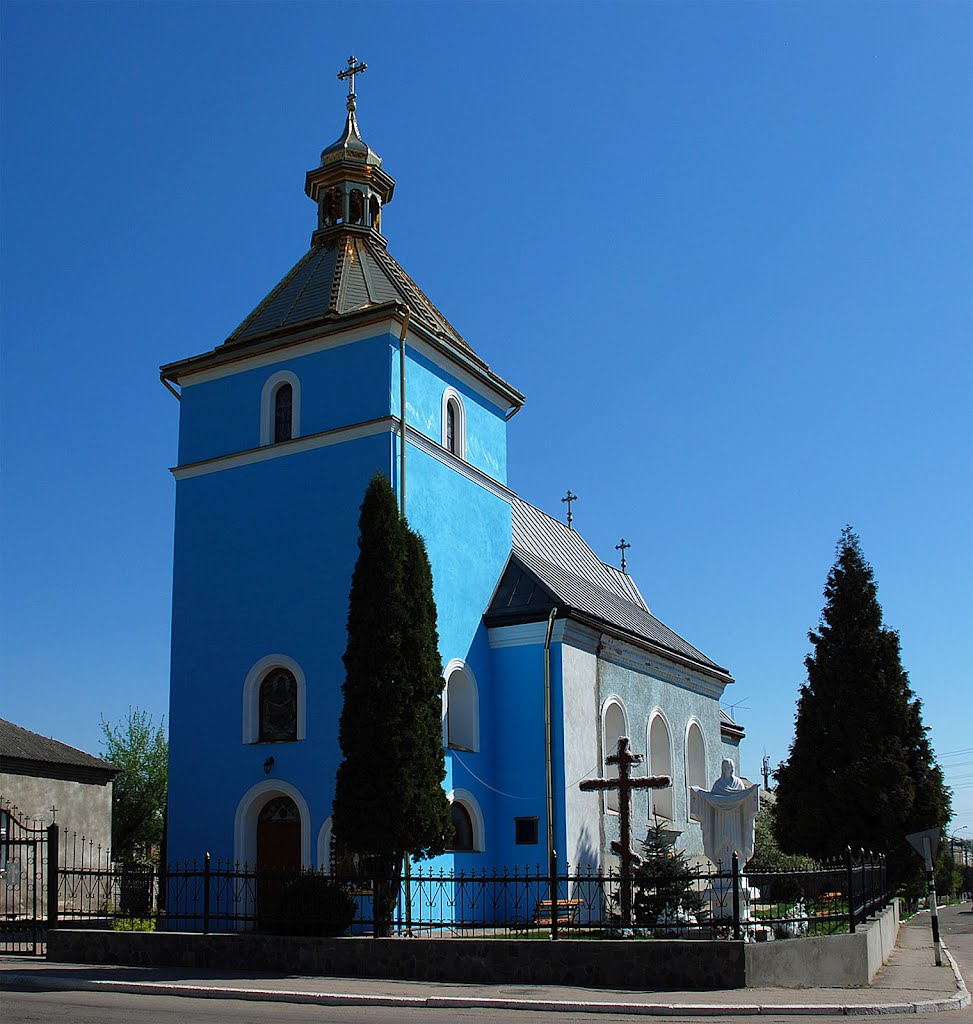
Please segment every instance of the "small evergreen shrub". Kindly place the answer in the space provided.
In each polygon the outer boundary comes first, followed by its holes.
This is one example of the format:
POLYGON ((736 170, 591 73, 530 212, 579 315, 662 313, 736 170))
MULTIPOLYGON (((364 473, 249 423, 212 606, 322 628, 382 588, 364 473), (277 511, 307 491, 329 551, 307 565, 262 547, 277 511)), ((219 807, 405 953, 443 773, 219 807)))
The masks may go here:
POLYGON ((351 925, 355 916, 355 900, 343 885, 325 876, 306 873, 288 881, 282 887, 279 898, 278 911, 270 928, 274 933, 296 936, 319 936, 324 937, 342 935, 351 925))

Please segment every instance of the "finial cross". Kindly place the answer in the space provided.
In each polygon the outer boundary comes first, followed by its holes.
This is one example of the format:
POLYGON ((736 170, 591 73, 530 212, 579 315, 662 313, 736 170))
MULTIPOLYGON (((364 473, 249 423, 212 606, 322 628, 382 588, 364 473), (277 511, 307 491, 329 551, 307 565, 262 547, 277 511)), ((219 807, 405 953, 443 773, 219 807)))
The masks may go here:
POLYGON ((573 529, 571 525, 573 521, 572 507, 572 503, 578 499, 578 496, 573 494, 569 488, 566 495, 561 498, 562 503, 567 503, 568 512, 567 515, 567 525, 569 529, 573 529))
POLYGON ((579 788, 583 791, 619 791, 620 841, 612 841, 611 848, 621 859, 620 910, 623 928, 632 927, 632 867, 641 863, 641 859, 632 848, 632 791, 638 789, 655 789, 672 787, 672 779, 668 776, 631 777, 631 768, 642 763, 643 756, 632 752, 629 738, 623 736, 618 739, 615 753, 604 758, 606 765, 618 765, 618 776, 614 779, 592 779, 581 782, 579 788))
POLYGON ((52 823, 56 821, 56 816, 58 809, 53 803, 50 809, 49 808, 52 818, 51 817, 52 823))
POLYGON ((627 573, 626 566, 625 550, 631 547, 631 545, 625 541, 623 536, 620 543, 615 546, 615 549, 621 551, 621 569, 623 573, 627 573))
POLYGON ((355 91, 355 75, 362 73, 367 69, 367 64, 362 62, 358 62, 356 57, 353 55, 348 58, 348 68, 338 73, 336 77, 340 80, 349 79, 349 109, 354 109, 355 91))

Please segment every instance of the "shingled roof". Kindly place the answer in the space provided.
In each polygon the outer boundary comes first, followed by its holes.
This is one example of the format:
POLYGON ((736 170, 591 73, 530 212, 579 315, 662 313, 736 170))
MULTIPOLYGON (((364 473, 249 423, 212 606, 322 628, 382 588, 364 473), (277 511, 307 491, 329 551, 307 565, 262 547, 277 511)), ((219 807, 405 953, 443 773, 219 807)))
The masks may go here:
POLYGON ((513 544, 511 557, 487 614, 488 625, 501 625, 518 621, 531 621, 544 616, 553 603, 566 612, 613 628, 636 641, 692 662, 708 671, 729 678, 729 673, 682 638, 651 613, 631 577, 602 562, 576 531, 519 499, 515 499, 513 505, 513 544))
POLYGON ((106 761, 56 740, 41 735, 4 720, 0 719, 0 761, 7 770, 16 768, 18 762, 40 763, 69 768, 94 769, 117 775, 118 770, 106 761))
POLYGON ((295 328, 325 317, 335 317, 366 310, 372 306, 393 302, 408 306, 411 317, 437 336, 457 347, 467 356, 474 355, 470 346, 387 251, 375 232, 356 234, 346 232, 312 247, 243 321, 227 340, 226 346, 245 343, 286 328, 295 328))

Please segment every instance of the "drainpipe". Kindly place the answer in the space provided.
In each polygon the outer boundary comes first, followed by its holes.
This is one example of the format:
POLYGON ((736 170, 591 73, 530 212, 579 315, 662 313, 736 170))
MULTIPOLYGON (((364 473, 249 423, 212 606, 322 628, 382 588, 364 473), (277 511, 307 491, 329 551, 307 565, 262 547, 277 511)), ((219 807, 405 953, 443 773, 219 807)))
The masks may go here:
POLYGON ((545 725, 546 787, 547 813, 547 840, 549 873, 554 873, 555 867, 553 804, 552 724, 552 711, 550 665, 550 647, 555 617, 557 613, 557 607, 553 606, 549 615, 544 648, 545 725))
POLYGON ((160 381, 166 388, 177 400, 181 401, 181 395, 174 389, 170 383, 164 376, 160 375, 160 381))
POLYGON ((406 514, 406 346, 406 338, 410 320, 410 311, 407 305, 400 335, 400 357, 399 361, 400 379, 400 469, 399 473, 400 493, 400 513, 404 518, 406 514))

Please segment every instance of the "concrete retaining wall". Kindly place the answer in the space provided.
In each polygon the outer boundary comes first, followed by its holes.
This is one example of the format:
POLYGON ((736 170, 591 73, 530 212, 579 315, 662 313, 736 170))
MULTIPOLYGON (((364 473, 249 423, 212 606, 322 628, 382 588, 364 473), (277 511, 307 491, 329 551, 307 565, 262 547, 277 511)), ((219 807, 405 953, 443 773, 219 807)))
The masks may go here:
POLYGON ((745 951, 747 987, 766 987, 804 988, 809 987, 852 987, 868 985, 889 957, 895 945, 900 924, 898 899, 873 919, 857 927, 855 933, 748 944, 745 951))
POLYGON ((899 930, 899 908, 897 900, 876 918, 857 928, 857 933, 759 943, 679 940, 574 940, 442 939, 298 938, 251 934, 148 933, 58 929, 48 934, 48 961, 60 962, 283 972, 328 977, 358 977, 485 984, 563 984, 648 991, 754 988, 856 987, 870 984, 893 950, 899 930))
POLYGON ((283 972, 328 977, 361 977, 486 984, 563 984, 649 991, 745 988, 744 943, 672 940, 632 941, 452 939, 293 938, 254 934, 142 933, 58 929, 48 934, 48 961, 63 962, 283 972))

